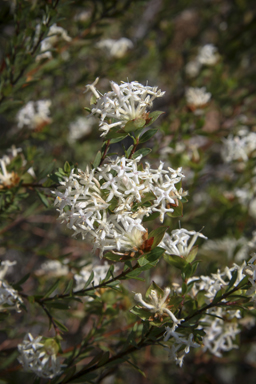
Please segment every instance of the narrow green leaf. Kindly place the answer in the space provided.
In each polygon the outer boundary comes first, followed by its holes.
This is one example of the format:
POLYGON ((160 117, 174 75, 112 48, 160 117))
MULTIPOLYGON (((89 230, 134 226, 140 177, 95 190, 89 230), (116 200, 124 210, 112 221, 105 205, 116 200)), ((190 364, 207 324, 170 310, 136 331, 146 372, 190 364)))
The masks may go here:
POLYGON ((152 150, 153 149, 147 148, 142 148, 140 149, 133 154, 132 158, 135 159, 139 156, 142 155, 143 157, 148 155, 152 150))
POLYGON ((97 168, 99 166, 101 159, 102 156, 101 151, 98 151, 94 160, 93 164, 93 168, 97 168))
POLYGON ((59 321, 55 319, 54 320, 54 321, 60 330, 64 332, 68 332, 68 328, 59 321))
POLYGON ((64 165, 64 168, 63 168, 65 172, 65 173, 70 174, 71 170, 71 167, 68 161, 66 161, 64 165))
POLYGON ((49 203, 47 199, 43 193, 36 189, 36 191, 41 201, 45 206, 47 208, 49 207, 49 203))
POLYGON ((149 233, 148 238, 149 239, 153 237, 154 239, 153 243, 151 248, 153 249, 161 242, 163 238, 165 233, 169 227, 165 226, 167 227, 158 227, 158 228, 154 230, 149 233))
POLYGON ((94 272, 92 271, 89 277, 89 278, 85 284, 83 288, 84 289, 85 289, 89 286, 92 281, 94 277, 94 272))
POLYGON ((43 297, 44 298, 46 298, 50 296, 57 288, 60 282, 59 280, 55 282, 52 286, 43 297))
POLYGON ((179 256, 175 255, 169 255, 165 253, 164 256, 165 261, 169 264, 174 266, 179 269, 184 270, 185 266, 186 268, 187 263, 185 259, 179 256))
POLYGON ((139 139, 139 143, 141 144, 144 143, 150 139, 155 135, 158 130, 159 129, 151 129, 149 130, 142 135, 139 139))
POLYGON ((166 112, 160 111, 154 111, 150 113, 147 119, 147 121, 145 125, 145 127, 148 127, 149 126, 158 119, 159 116, 165 113, 166 112))

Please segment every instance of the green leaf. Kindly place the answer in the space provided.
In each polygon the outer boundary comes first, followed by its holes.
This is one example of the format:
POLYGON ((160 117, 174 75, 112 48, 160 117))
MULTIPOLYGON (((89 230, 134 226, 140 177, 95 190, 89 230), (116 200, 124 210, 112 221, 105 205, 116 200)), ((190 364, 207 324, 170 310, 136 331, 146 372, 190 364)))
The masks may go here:
POLYGON ((94 373, 88 373, 84 375, 83 375, 80 377, 71 381, 70 380, 70 384, 74 383, 78 383, 85 384, 87 382, 89 382, 97 377, 98 377, 98 375, 94 373))
POLYGON ((97 365, 99 366, 97 367, 99 367, 105 364, 109 359, 109 352, 107 352, 109 351, 105 352, 99 361, 97 365))
POLYGON ((115 254, 111 252, 107 252, 103 257, 108 260, 115 261, 117 262, 118 260, 119 262, 122 256, 120 255, 115 254))
POLYGON ((64 332, 68 332, 68 328, 60 322, 58 320, 54 319, 54 321, 60 330, 64 332))
POLYGON ((245 276, 240 282, 237 286, 237 288, 241 288, 243 286, 248 283, 248 276, 245 276))
POLYGON ((149 239, 153 237, 154 239, 151 249, 153 249, 161 242, 163 238, 165 233, 169 227, 158 227, 158 228, 154 230, 149 233, 148 238, 149 239))
POLYGON ((159 129, 151 129, 149 130, 142 135, 139 139, 139 143, 141 144, 144 143, 153 137, 158 130, 159 129))
POLYGON ((84 108, 87 112, 91 113, 91 109, 87 107, 84 107, 84 108))
POLYGON ((84 289, 85 289, 89 286, 92 281, 94 277, 94 272, 92 271, 89 277, 89 278, 85 284, 83 288, 84 289))
POLYGON ((68 162, 67 160, 64 165, 64 168, 63 168, 66 173, 69 174, 70 174, 71 170, 71 167, 69 163, 68 162))
POLYGON ((152 315, 153 314, 145 309, 141 308, 140 308, 136 306, 135 306, 129 311, 132 313, 136 315, 142 319, 144 321, 149 319, 152 315))
POLYGON ((45 206, 47 208, 49 207, 49 203, 47 199, 43 193, 36 189, 36 193, 37 193, 41 201, 45 206))
POLYGON ((185 259, 179 256, 175 255, 170 255, 165 253, 164 256, 165 261, 169 264, 174 266, 179 269, 184 270, 185 266, 186 268, 187 263, 185 259))
POLYGON ((30 276, 30 273, 27 274, 23 277, 16 283, 12 285, 14 289, 15 289, 17 290, 21 285, 27 281, 30 276))
POLYGON ((197 256, 198 250, 198 246, 194 246, 191 250, 189 254, 188 255, 187 257, 186 255, 186 261, 190 263, 193 261, 194 261, 195 257, 197 256))
POLYGON ((64 292, 62 293, 64 294, 68 293, 72 294, 73 287, 74 283, 74 279, 71 279, 68 284, 64 292))
POLYGON ((43 297, 44 298, 46 298, 50 296, 57 288, 60 282, 60 280, 59 280, 55 282, 52 286, 43 297))
POLYGON ((110 144, 113 144, 121 141, 127 137, 127 134, 121 134, 123 135, 119 134, 118 136, 118 133, 116 138, 112 138, 110 141, 110 144))
POLYGON ((147 298, 148 298, 151 292, 151 290, 155 290, 156 291, 158 296, 163 297, 164 292, 153 280, 152 282, 147 290, 145 295, 146 297, 147 298))
POLYGON ((68 304, 63 301, 62 301, 52 300, 54 301, 49 301, 45 302, 45 305, 48 307, 57 309, 61 310, 65 310, 70 308, 68 304))
POLYGON ((237 270, 235 270, 232 275, 232 277, 225 292, 228 292, 233 286, 237 278, 237 270))
POLYGON ((114 265, 112 264, 108 270, 106 275, 104 279, 104 281, 108 281, 111 276, 113 279, 114 275, 113 277, 114 268, 114 265))
POLYGON ((101 159, 102 156, 101 151, 98 151, 94 160, 93 164, 93 168, 97 168, 99 166, 101 159))
POLYGON ((154 220, 159 217, 160 213, 158 212, 153 212, 152 214, 147 217, 148 216, 144 216, 143 220, 141 221, 146 222, 154 220))
POLYGON ((145 126, 146 121, 144 120, 146 119, 138 118, 127 122, 123 129, 126 133, 132 132, 137 130, 145 126))
POLYGON ((152 150, 153 149, 147 148, 141 148, 132 155, 132 158, 135 159, 139 156, 142 155, 143 157, 148 155, 152 150))
POLYGON ((167 215, 170 217, 174 217, 172 218, 179 217, 183 216, 183 205, 180 200, 178 206, 171 206, 171 207, 173 210, 173 212, 167 212, 167 215))
POLYGON ((165 113, 166 112, 160 111, 154 111, 150 113, 147 119, 145 126, 146 127, 150 126, 151 124, 157 120, 159 116, 165 113))

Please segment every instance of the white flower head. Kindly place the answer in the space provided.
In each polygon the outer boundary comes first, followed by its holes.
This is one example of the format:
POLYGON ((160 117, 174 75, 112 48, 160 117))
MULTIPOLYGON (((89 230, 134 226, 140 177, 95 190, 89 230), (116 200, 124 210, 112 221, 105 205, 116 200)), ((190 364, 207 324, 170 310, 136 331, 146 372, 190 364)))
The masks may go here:
POLYGON ((197 60, 201 65, 207 65, 212 66, 216 64, 219 59, 220 55, 219 55, 216 47, 212 44, 207 44, 200 48, 198 53, 197 60))
POLYGON ((223 139, 223 146, 221 152, 223 160, 228 163, 235 161, 240 161, 247 162, 250 157, 256 157, 256 132, 247 132, 243 135, 240 131, 236 136, 230 135, 225 139, 223 139))
POLYGON ((152 313, 154 314, 154 317, 158 317, 161 319, 165 315, 169 316, 173 322, 172 330, 175 330, 178 326, 184 319, 177 319, 173 313, 172 313, 168 307, 168 298, 170 294, 171 290, 170 288, 165 288, 163 292, 163 296, 158 298, 158 294, 155 290, 151 290, 151 292, 149 296, 149 303, 144 301, 141 293, 136 293, 134 297, 134 300, 139 303, 142 307, 147 309, 152 313))
POLYGON ((18 112, 17 116, 18 128, 20 129, 24 127, 28 127, 28 128, 33 130, 34 129, 40 128, 46 124, 50 123, 52 121, 50 117, 50 111, 51 101, 49 100, 39 100, 35 102, 31 101, 29 102, 18 112))
POLYGON ((58 277, 65 276, 69 273, 69 269, 67 265, 64 264, 65 260, 64 261, 63 263, 57 260, 48 260, 42 264, 39 270, 36 271, 36 274, 39 276, 54 277, 58 277))
MULTIPOLYGON (((7 150, 8 154, 5 154, 0 160, 0 189, 7 187, 7 188, 11 187, 15 185, 19 182, 20 179, 17 173, 13 171, 9 172, 8 170, 8 166, 14 158, 18 156, 20 153, 22 157, 22 150, 21 148, 17 148, 13 145, 11 148, 7 150)), ((22 165, 26 165, 26 161, 23 156, 22 161, 22 165)))
POLYGON ((103 40, 99 41, 96 45, 97 48, 103 49, 111 56, 115 58, 121 58, 125 55, 128 50, 133 48, 133 44, 132 41, 124 37, 118 40, 108 39, 103 40))
POLYGON ((197 60, 192 60, 187 63, 185 67, 185 71, 188 76, 192 78, 197 76, 199 73, 201 67, 201 63, 197 60))
POLYGON ((0 280, 0 312, 2 311, 15 309, 17 312, 21 312, 20 307, 20 306, 23 302, 22 298, 19 296, 18 292, 9 285, 6 281, 0 280))
POLYGON ((91 86, 89 83, 86 87, 86 91, 91 90, 96 98, 96 103, 92 109, 92 114, 100 118, 100 130, 103 131, 101 136, 105 136, 111 128, 119 126, 124 127, 127 122, 139 118, 146 119, 148 115, 148 109, 150 109, 155 99, 163 96, 165 92, 163 92, 156 87, 152 87, 147 85, 145 86, 135 81, 128 83, 123 82, 119 85, 113 82, 110 82, 112 90, 103 95, 95 89, 98 79, 97 79, 91 86))
POLYGON ((57 355, 59 348, 57 342, 53 339, 49 339, 43 340, 41 335, 36 338, 34 338, 29 332, 25 337, 22 343, 18 345, 18 350, 20 354, 18 358, 19 361, 23 366, 26 371, 29 371, 34 373, 38 376, 42 378, 47 378, 51 379, 62 373, 62 369, 65 365, 61 365, 59 359, 57 355))
POLYGON ((186 89, 186 92, 185 97, 186 95, 187 104, 192 110, 203 107, 207 105, 211 98, 211 93, 207 92, 205 87, 198 88, 190 87, 186 89))
POLYGON ((93 117, 78 117, 75 121, 70 123, 69 125, 69 129, 68 140, 72 143, 73 143, 83 137, 83 136, 88 135, 91 133, 93 125, 95 125, 95 118, 93 117))
POLYGON ((40 47, 40 51, 43 52, 36 56, 36 61, 39 61, 46 58, 46 59, 50 59, 52 58, 52 54, 51 52, 55 44, 56 45, 60 40, 64 40, 68 42, 69 42, 73 39, 67 34, 66 30, 61 27, 58 26, 54 23, 50 28, 47 37, 41 42, 40 47))
POLYGON ((53 192, 56 196, 55 203, 59 208, 61 220, 66 223, 68 227, 74 231, 74 235, 82 234, 82 238, 87 237, 96 249, 100 249, 101 257, 106 249, 120 252, 139 251, 147 237, 147 232, 142 223, 143 217, 147 216, 155 211, 160 211, 160 219, 163 223, 165 212, 173 212, 173 206, 177 206, 184 193, 181 189, 177 190, 175 186, 184 176, 181 168, 164 170, 162 161, 158 169, 152 169, 148 163, 144 169, 137 168, 141 157, 130 159, 119 157, 96 169, 83 171, 79 170, 77 175, 72 169, 69 177, 64 180, 58 191, 53 192), (151 205, 147 206, 141 206, 143 197, 148 193, 152 196, 151 205))
POLYGON ((188 256, 192 249, 198 237, 205 239, 208 239, 202 233, 194 231, 189 231, 183 228, 171 231, 171 235, 165 233, 164 237, 159 246, 165 249, 166 253, 172 255, 176 255, 182 257, 188 256))

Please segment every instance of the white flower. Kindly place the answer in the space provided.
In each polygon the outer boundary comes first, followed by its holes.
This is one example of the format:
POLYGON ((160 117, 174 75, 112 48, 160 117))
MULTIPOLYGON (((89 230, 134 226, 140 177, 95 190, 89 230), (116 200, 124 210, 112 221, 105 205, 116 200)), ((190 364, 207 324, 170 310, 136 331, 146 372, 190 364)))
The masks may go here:
POLYGON ((208 350, 213 354, 218 357, 222 357, 222 353, 239 347, 235 343, 236 337, 241 331, 239 327, 236 319, 241 317, 240 311, 229 311, 222 307, 218 307, 207 310, 207 314, 201 319, 202 327, 206 334, 203 339, 203 349, 204 351, 208 350))
POLYGON ((69 273, 69 269, 67 265, 62 265, 64 264, 57 260, 48 260, 42 264, 39 270, 36 271, 36 274, 39 276, 54 277, 58 277, 65 276, 69 273))
POLYGON ((177 319, 173 313, 172 313, 168 307, 168 300, 167 300, 170 294, 171 290, 170 288, 165 288, 163 293, 163 297, 159 298, 156 291, 155 290, 151 290, 151 292, 149 296, 150 303, 145 302, 142 297, 142 293, 136 293, 134 297, 134 300, 138 302, 141 306, 147 309, 157 317, 159 316, 161 319, 164 314, 165 314, 169 316, 173 322, 172 330, 174 331, 178 326, 184 319, 177 319))
POLYGON ((208 239, 204 235, 199 232, 193 231, 189 231, 183 228, 179 229, 176 229, 171 232, 171 236, 167 233, 165 233, 164 237, 159 246, 165 249, 166 253, 172 255, 176 255, 181 257, 185 257, 188 256, 198 237, 205 239, 208 239))
POLYGON ((196 77, 199 73, 201 67, 201 63, 197 60, 192 60, 194 61, 190 61, 186 64, 185 69, 186 74, 190 77, 196 77))
POLYGON ((200 347, 200 344, 196 343, 192 341, 193 337, 193 334, 191 333, 188 338, 185 338, 183 334, 177 332, 168 326, 167 325, 166 330, 166 331, 164 335, 164 341, 168 341, 171 337, 173 342, 173 343, 171 347, 170 356, 176 363, 178 365, 181 367, 183 363, 183 360, 186 354, 190 352, 190 347, 195 348, 200 347))
POLYGON ((6 150, 11 154, 5 155, 0 159, 0 190, 4 187, 10 187, 16 185, 19 181, 20 179, 18 175, 14 171, 10 172, 7 170, 8 166, 14 158, 18 156, 20 152, 21 153, 22 159, 22 165, 26 165, 26 160, 25 160, 23 155, 22 154, 22 150, 21 148, 17 148, 13 145, 10 149, 6 150))
POLYGON ((18 292, 14 289, 6 282, 2 280, 0 280, 0 311, 3 311, 7 309, 9 310, 14 309, 18 312, 20 312, 20 306, 23 302, 22 298, 19 296, 18 292))
POLYGON ((238 160, 239 161, 247 162, 250 157, 256 157, 256 132, 240 131, 237 136, 230 135, 225 139, 223 139, 223 145, 221 153, 224 161, 228 163, 238 160))
POLYGON ((211 98, 211 93, 207 92, 205 87, 197 88, 189 87, 188 89, 187 87, 185 94, 188 106, 195 109, 198 108, 205 106, 209 101, 211 98))
POLYGON ((14 265, 16 265, 16 261, 11 262, 8 260, 4 260, 6 261, 1 261, 0 268, 0 280, 2 280, 5 276, 9 268, 10 267, 14 265))
POLYGON ((133 44, 131 40, 128 39, 123 37, 118 40, 108 39, 103 40, 99 41, 96 45, 97 48, 104 49, 111 56, 115 58, 120 58, 124 56, 128 50, 133 48, 133 44))
MULTIPOLYGON (((78 175, 72 170, 69 177, 65 179, 58 191, 54 192, 56 196, 55 204, 59 206, 60 218, 69 228, 74 230, 74 235, 82 234, 82 238, 87 237, 94 244, 94 248, 99 248, 102 256, 105 250, 130 251, 139 250, 145 239, 146 230, 142 224, 142 219, 155 211, 162 210, 173 212, 172 204, 176 206, 184 194, 182 190, 177 191, 175 184, 179 183, 183 176, 180 168, 176 171, 172 169, 164 170, 161 162, 158 169, 151 169, 149 164, 146 164, 145 170, 138 170, 138 164, 141 157, 132 160, 119 157, 109 163, 91 171, 87 168, 85 172, 78 170, 78 175), (142 199, 147 193, 151 193, 152 199, 150 204, 140 206, 142 199)), ((165 212, 161 212, 160 219, 163 222, 165 212)))
POLYGON ((36 61, 39 61, 46 58, 47 59, 51 59, 52 55, 51 51, 56 43, 57 43, 61 40, 65 40, 65 41, 69 42, 72 40, 70 36, 69 37, 66 31, 66 30, 61 27, 60 27, 55 24, 53 24, 50 28, 47 37, 41 42, 40 47, 40 51, 43 52, 36 56, 36 61))
POLYGON ((69 125, 69 129, 68 140, 72 143, 73 143, 81 138, 86 135, 90 134, 92 130, 92 128, 95 123, 95 118, 93 117, 78 117, 75 121, 70 123, 69 125))
POLYGON ((219 55, 217 51, 217 48, 212 44, 207 44, 200 48, 198 53, 197 60, 200 64, 205 65, 210 65, 208 66, 215 65, 219 59, 219 55))
POLYGON ((18 350, 20 354, 18 360, 23 366, 26 371, 30 371, 34 373, 38 376, 42 378, 48 378, 50 379, 62 373, 62 369, 61 368, 65 366, 60 364, 58 357, 57 359, 57 354, 59 349, 58 345, 54 339, 46 339, 44 342, 41 335, 34 339, 29 332, 25 337, 22 343, 18 345, 18 350))
POLYGON ((52 121, 50 117, 50 111, 51 101, 49 100, 39 100, 35 102, 31 101, 26 104, 18 113, 17 116, 18 126, 19 130, 25 126, 31 129, 34 129, 39 128, 44 125, 49 123, 52 121))
POLYGON ((96 90, 95 86, 98 80, 97 78, 94 83, 86 85, 86 91, 91 90, 96 98, 96 103, 92 110, 92 114, 100 117, 100 130, 103 131, 102 136, 106 135, 111 128, 119 126, 124 127, 127 122, 139 118, 146 119, 148 115, 148 109, 151 108, 154 99, 163 96, 165 92, 161 92, 157 87, 144 86, 136 81, 129 83, 122 82, 121 86, 113 82, 109 82, 113 90, 102 95, 96 90))
MULTIPOLYGON (((76 282, 76 286, 74 290, 74 291, 78 291, 83 289, 89 278, 93 271, 94 275, 92 280, 88 287, 97 286, 104 280, 108 271, 110 267, 110 265, 105 261, 103 265, 93 265, 95 266, 89 265, 83 267, 79 273, 74 275, 74 278, 76 282)), ((114 265, 114 273, 118 268, 119 267, 115 266, 114 265)))

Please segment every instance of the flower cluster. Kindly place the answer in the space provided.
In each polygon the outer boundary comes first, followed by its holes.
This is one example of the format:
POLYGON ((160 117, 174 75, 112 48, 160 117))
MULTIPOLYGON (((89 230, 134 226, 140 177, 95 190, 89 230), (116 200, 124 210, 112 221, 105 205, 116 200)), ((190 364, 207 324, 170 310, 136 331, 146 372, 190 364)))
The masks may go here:
MULTIPOLYGON (((40 49, 41 53, 40 54, 36 56, 36 61, 39 61, 43 59, 50 59, 52 58, 52 54, 51 52, 54 46, 58 41, 63 40, 69 42, 72 40, 70 36, 69 37, 66 31, 66 30, 61 27, 60 27, 55 24, 53 24, 50 28, 47 37, 42 41, 40 45, 40 49)), ((38 28, 38 29, 40 33, 40 24, 38 28)))
POLYGON ((164 335, 164 341, 168 341, 171 337, 173 342, 173 343, 170 350, 170 358, 175 361, 177 365, 182 366, 183 364, 183 360, 185 356, 185 354, 189 353, 191 347, 195 348, 200 347, 200 344, 193 342, 193 334, 191 333, 187 339, 184 335, 175 331, 174 329, 167 326, 166 331, 164 335))
POLYGON ((11 262, 7 260, 6 261, 2 261, 0 265, 0 311, 2 311, 7 309, 9 310, 14 309, 18 312, 20 312, 20 306, 23 302, 22 298, 19 295, 17 291, 10 286, 7 282, 3 280, 9 268, 10 267, 16 264, 16 262, 11 262))
POLYGON ((216 47, 212 44, 207 44, 200 48, 199 49, 198 54, 195 59, 187 63, 185 70, 188 76, 193 77, 197 76, 203 64, 204 65, 211 66, 215 65, 218 61, 220 57, 216 47))
POLYGON ((160 219, 162 223, 166 213, 171 213, 185 194, 182 189, 177 190, 175 185, 180 182, 184 176, 181 168, 174 170, 170 168, 163 170, 164 163, 160 163, 158 169, 151 169, 147 162, 145 168, 138 166, 141 156, 134 159, 118 158, 96 169, 90 171, 88 167, 85 172, 78 170, 78 174, 72 170, 69 177, 62 184, 61 190, 65 187, 65 192, 59 191, 54 192, 56 196, 55 204, 59 206, 60 218, 69 228, 74 230, 74 236, 81 234, 83 239, 86 235, 94 244, 94 248, 99 248, 102 256, 105 250, 114 250, 123 251, 138 250, 145 240, 146 230, 142 224, 143 217, 155 212, 160 212, 160 219), (143 204, 143 199, 147 200, 143 204))
POLYGON ((135 120, 140 118, 146 121, 148 116, 148 109, 152 106, 154 99, 161 97, 166 93, 155 87, 145 86, 135 81, 128 83, 123 82, 120 86, 112 81, 110 83, 112 90, 102 95, 95 87, 98 81, 98 77, 94 83, 86 86, 86 91, 90 90, 93 94, 96 102, 92 109, 92 114, 100 117, 99 131, 103 131, 101 136, 105 136, 112 127, 123 127, 130 121, 135 120))
POLYGON ((60 374, 61 374, 61 368, 64 367, 60 362, 56 355, 57 355, 59 348, 57 342, 53 339, 49 339, 43 340, 42 335, 34 338, 29 332, 25 337, 22 343, 18 345, 18 350, 20 354, 18 360, 23 366, 26 371, 29 371, 34 373, 38 376, 42 378, 47 378, 51 379, 60 374))
POLYGON ((236 335, 242 332, 236 320, 241 318, 240 310, 236 310, 230 311, 225 309, 221 307, 208 309, 207 314, 201 319, 202 327, 206 335, 203 338, 203 350, 206 351, 207 350, 213 354, 218 357, 222 357, 222 353, 239 347, 235 343, 236 339, 236 335))
POLYGON ((128 50, 133 48, 133 44, 132 41, 124 37, 118 40, 108 39, 103 40, 99 41, 96 45, 97 48, 104 49, 109 55, 110 56, 116 58, 121 58, 125 55, 128 50))
MULTIPOLYGON (((204 330, 205 334, 204 339, 203 337, 204 350, 208 350, 218 357, 222 357, 222 352, 228 351, 234 348, 239 348, 235 343, 236 335, 241 332, 236 319, 241 318, 240 310, 230 310, 226 307, 222 306, 223 307, 215 307, 209 308, 201 319, 201 324, 199 328, 204 330)), ((205 300, 209 305, 217 294, 223 287, 227 286, 232 278, 232 274, 236 271, 237 275, 236 280, 233 287, 237 286, 246 275, 244 274, 245 262, 240 266, 234 263, 232 268, 225 267, 224 272, 217 271, 217 273, 212 273, 211 277, 207 276, 194 277, 188 280, 188 284, 194 282, 191 292, 192 295, 197 296, 199 291, 204 291, 205 300)), ((225 299, 221 301, 225 304, 225 299)))
POLYGON ((62 264, 59 260, 48 260, 44 262, 36 272, 36 276, 56 277, 65 276, 69 273, 69 269, 67 265, 64 264, 68 262, 68 261, 69 260, 65 259, 62 264))
POLYGON ((10 187, 17 184, 20 180, 18 175, 14 171, 8 172, 7 167, 11 162, 14 158, 18 156, 18 154, 22 152, 22 148, 17 148, 14 146, 11 147, 13 148, 6 150, 10 153, 8 155, 4 155, 0 160, 0 189, 4 187, 10 187))
POLYGON ((142 297, 142 293, 136 293, 134 297, 134 300, 138 302, 143 308, 145 308, 155 315, 152 317, 156 318, 158 317, 161 319, 165 316, 169 316, 173 322, 172 330, 173 332, 184 319, 177 319, 173 313, 172 313, 168 307, 168 298, 170 294, 171 290, 170 288, 165 288, 162 297, 159 298, 156 290, 151 290, 151 292, 149 296, 149 299, 150 303, 145 302, 142 297))
POLYGON ((239 161, 247 162, 250 157, 255 157, 256 153, 256 132, 250 132, 246 129, 241 129, 236 136, 230 135, 225 139, 223 140, 222 155, 224 161, 228 163, 238 160, 239 161))
POLYGON ((75 121, 70 123, 69 128, 69 132, 68 139, 70 143, 74 143, 77 139, 78 140, 84 136, 88 135, 91 133, 93 125, 95 124, 95 118, 93 117, 87 118, 89 117, 80 117, 75 120, 75 121))
POLYGON ((171 231, 171 235, 165 233, 164 237, 159 246, 164 249, 167 254, 174 255, 186 258, 191 251, 198 237, 205 239, 208 239, 204 235, 199 232, 191 231, 182 228, 171 231))
MULTIPOLYGON (((103 265, 96 265, 92 267, 92 265, 88 265, 84 267, 83 267, 79 273, 74 275, 74 278, 76 282, 76 286, 74 290, 74 291, 78 291, 83 289, 89 278, 92 272, 93 272, 93 278, 91 282, 88 287, 96 286, 100 284, 105 278, 109 269, 110 265, 105 261, 103 265)), ((118 266, 114 266, 114 270, 117 270, 118 266)))
POLYGON ((207 92, 205 87, 198 88, 190 87, 186 89, 186 94, 187 104, 190 109, 193 110, 200 108, 205 107, 209 101, 211 97, 211 93, 207 92))
POLYGON ((247 265, 244 269, 244 273, 249 276, 249 281, 251 284, 252 285, 247 292, 248 295, 255 295, 256 291, 256 254, 253 254, 251 259, 248 261, 247 265))
POLYGON ((51 122, 50 113, 51 100, 39 100, 35 102, 31 101, 26 104, 18 113, 17 115, 18 127, 20 129, 24 127, 27 127, 33 130, 34 129, 39 129, 43 127, 45 125, 51 122))

